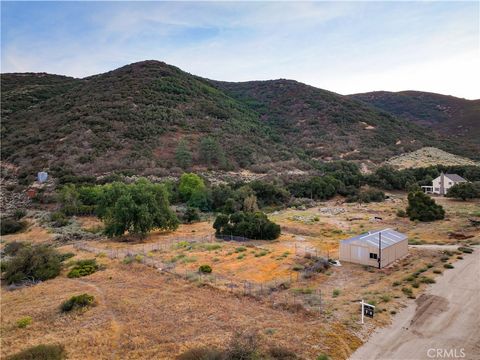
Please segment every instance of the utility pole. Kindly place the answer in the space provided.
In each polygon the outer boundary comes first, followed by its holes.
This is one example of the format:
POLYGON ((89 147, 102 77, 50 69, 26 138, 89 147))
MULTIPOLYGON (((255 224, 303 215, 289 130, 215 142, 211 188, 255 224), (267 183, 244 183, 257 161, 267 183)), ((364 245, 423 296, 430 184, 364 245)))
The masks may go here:
POLYGON ((379 233, 379 245, 378 258, 377 262, 378 260, 378 269, 381 269, 381 230, 379 233))

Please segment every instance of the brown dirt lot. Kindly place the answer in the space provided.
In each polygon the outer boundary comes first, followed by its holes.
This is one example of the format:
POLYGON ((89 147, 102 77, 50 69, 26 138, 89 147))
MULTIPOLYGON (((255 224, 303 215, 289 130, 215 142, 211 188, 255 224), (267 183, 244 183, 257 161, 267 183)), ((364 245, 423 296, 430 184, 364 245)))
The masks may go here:
POLYGON ((276 310, 261 302, 247 297, 238 297, 207 287, 199 287, 138 264, 123 265, 116 261, 102 259, 107 265, 107 269, 81 279, 68 279, 64 275, 36 286, 14 291, 2 290, 2 356, 14 353, 28 346, 43 343, 64 343, 71 359, 100 359, 115 358, 144 359, 149 358, 170 359, 188 348, 207 345, 220 347, 227 343, 234 329, 245 328, 257 330, 264 344, 273 344, 286 346, 306 358, 314 358, 318 353, 325 352, 331 354, 333 359, 344 359, 362 342, 338 322, 325 323, 323 317, 311 317, 282 310, 276 310), (99 305, 84 312, 71 315, 62 314, 59 310, 60 303, 71 296, 86 292, 95 295, 99 305), (14 323, 23 316, 32 316, 33 324, 22 330, 14 323))

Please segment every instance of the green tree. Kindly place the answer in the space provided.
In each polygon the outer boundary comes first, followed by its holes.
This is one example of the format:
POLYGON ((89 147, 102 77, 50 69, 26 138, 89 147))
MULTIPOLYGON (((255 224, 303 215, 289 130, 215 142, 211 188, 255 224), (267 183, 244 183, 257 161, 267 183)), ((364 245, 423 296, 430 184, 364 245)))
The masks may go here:
POLYGON ((292 194, 298 197, 306 197, 314 199, 328 199, 333 197, 340 189, 344 188, 344 184, 339 180, 330 175, 320 177, 316 176, 304 181, 289 184, 289 189, 292 194))
POLYGON ((213 186, 211 189, 211 195, 212 209, 216 211, 221 210, 225 206, 227 199, 232 199, 233 202, 233 200, 234 192, 229 185, 224 184, 220 184, 220 185, 213 186))
POLYGON ((408 197, 408 206, 406 211, 408 216, 409 216, 410 220, 429 221, 439 220, 444 218, 445 214, 443 207, 439 205, 430 197, 421 191, 417 191, 409 192, 408 197))
POLYGON ((248 184, 253 190, 261 206, 272 205, 283 205, 289 201, 290 195, 288 191, 282 187, 274 184, 257 180, 248 184))
POLYGON ((187 143, 185 140, 181 140, 176 147, 175 156, 177 163, 181 168, 186 169, 190 168, 192 161, 192 154, 188 147, 187 143))
POLYGON ((204 183, 202 178, 196 174, 192 173, 184 173, 180 178, 180 183, 178 186, 178 190, 180 197, 183 201, 188 202, 195 198, 194 200, 200 202, 207 192, 207 188, 204 183))
POLYGON ((200 220, 200 216, 198 208, 192 207, 187 207, 187 208, 183 216, 183 221, 187 223, 190 223, 195 222, 200 220))
POLYGON ((109 236, 117 236, 122 235, 127 231, 133 234, 139 234, 143 236, 153 229, 174 230, 178 227, 178 219, 169 206, 168 195, 167 191, 163 185, 159 184, 153 184, 145 179, 140 179, 136 183, 132 184, 115 183, 104 185, 102 191, 97 208, 97 214, 105 222, 105 233, 109 236))
POLYGON ((223 207, 219 209, 224 213, 227 214, 231 214, 239 210, 240 210, 241 207, 236 200, 232 198, 227 198, 229 199, 226 199, 223 207))
POLYGON ((79 199, 81 203, 81 205, 86 206, 95 206, 100 196, 101 191, 101 187, 99 186, 83 186, 79 188, 78 189, 79 199))
POLYGON ((478 198, 480 197, 480 184, 476 184, 467 182, 461 183, 456 184, 449 189, 446 196, 449 197, 465 200, 469 199, 478 198))
POLYGON ((217 140, 209 136, 202 138, 200 145, 200 157, 203 163, 210 167, 214 165, 224 168, 227 165, 225 153, 217 141, 217 140))
POLYGON ((197 208, 203 211, 209 211, 211 207, 210 205, 211 201, 210 202, 209 192, 207 188, 199 188, 194 190, 190 198, 187 203, 188 206, 197 208))
POLYGON ((61 188, 59 195, 59 201, 61 204, 63 212, 68 215, 73 215, 77 213, 81 204, 80 197, 77 187, 73 184, 66 184, 61 188))
POLYGON ((216 234, 221 235, 229 235, 240 236, 252 239, 261 239, 272 240, 278 238, 281 232, 280 226, 270 221, 264 213, 260 212, 237 212, 229 215, 219 214, 215 220, 213 226, 216 231, 216 234))

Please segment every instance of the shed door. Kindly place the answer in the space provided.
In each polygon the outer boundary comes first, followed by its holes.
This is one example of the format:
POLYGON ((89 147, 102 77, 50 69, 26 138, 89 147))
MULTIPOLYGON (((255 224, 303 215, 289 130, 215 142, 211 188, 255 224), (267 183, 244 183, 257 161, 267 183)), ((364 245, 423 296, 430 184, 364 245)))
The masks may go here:
POLYGON ((368 259, 368 252, 367 248, 352 245, 351 248, 351 256, 352 260, 361 261, 365 261, 365 259, 368 259))

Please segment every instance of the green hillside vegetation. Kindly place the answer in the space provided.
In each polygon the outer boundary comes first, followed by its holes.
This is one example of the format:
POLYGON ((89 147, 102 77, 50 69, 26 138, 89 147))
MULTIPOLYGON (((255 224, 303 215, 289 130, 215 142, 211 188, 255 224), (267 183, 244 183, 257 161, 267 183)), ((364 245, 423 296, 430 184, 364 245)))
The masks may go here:
POLYGON ((217 82, 197 77, 159 61, 142 61, 109 72, 81 79, 45 74, 2 74, 2 159, 20 167, 20 177, 24 179, 40 170, 49 170, 64 179, 82 175, 87 182, 88 176, 117 172, 146 175, 152 174, 161 176, 208 169, 230 170, 244 168, 261 171, 277 170, 277 164, 290 164, 291 169, 315 165, 315 160, 321 161, 334 159, 365 160, 380 163, 389 157, 426 146, 445 148, 454 153, 465 154, 466 149, 454 142, 438 138, 418 126, 350 98, 293 81, 283 80, 237 83, 217 82))
MULTIPOLYGON (((271 130, 260 121, 254 112, 204 81, 173 67, 157 61, 147 61, 129 65, 107 73, 77 80, 75 86, 65 89, 64 83, 57 84, 52 77, 51 94, 66 90, 59 95, 46 97, 32 106, 15 107, 3 120, 3 138, 2 149, 3 157, 21 166, 39 169, 54 165, 73 168, 77 172, 97 173, 114 170, 130 169, 138 172, 154 167, 171 168, 177 166, 188 167, 188 158, 184 152, 191 152, 194 164, 222 168, 233 168, 240 164, 247 165, 256 161, 272 161, 291 157, 281 144, 276 144, 271 130), (182 160, 177 164, 174 151, 183 139, 184 149, 176 153, 182 160)), ((20 94, 24 88, 23 76, 15 91, 12 78, 20 75, 10 74, 2 77, 2 88, 5 77, 9 81, 10 93, 20 94)), ((12 109, 15 105, 11 101, 1 105, 12 109)))
POLYGON ((443 135, 453 136, 462 141, 467 140, 470 144, 470 152, 478 152, 478 146, 480 143, 480 100, 469 100, 455 97, 432 93, 416 91, 388 92, 382 91, 350 95, 351 98, 365 102, 394 115, 408 120, 420 125, 423 125, 443 135))
POLYGON ((323 159, 342 158, 348 160, 369 159, 379 163, 392 155, 415 150, 423 146, 436 144, 437 148, 449 146, 461 152, 460 147, 449 142, 444 143, 424 129, 360 102, 348 97, 290 80, 275 80, 273 81, 256 81, 240 83, 213 82, 221 89, 231 96, 241 101, 260 114, 261 118, 280 135, 281 141, 290 144, 308 157, 323 159))
POLYGON ((80 83, 80 80, 69 77, 57 75, 53 75, 44 73, 15 73, 11 74, 1 74, 1 102, 2 100, 1 113, 2 117, 7 116, 16 112, 27 109, 51 98, 64 93, 75 86, 80 83))

